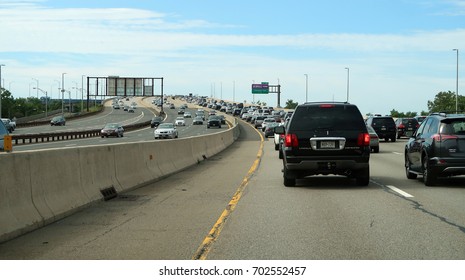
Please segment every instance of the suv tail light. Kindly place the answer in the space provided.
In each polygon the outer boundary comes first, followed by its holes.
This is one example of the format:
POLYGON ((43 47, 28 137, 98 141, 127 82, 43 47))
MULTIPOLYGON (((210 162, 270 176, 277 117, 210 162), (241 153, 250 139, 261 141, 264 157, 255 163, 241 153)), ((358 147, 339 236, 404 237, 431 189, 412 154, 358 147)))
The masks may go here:
POLYGON ((284 142, 286 147, 298 147, 298 139, 296 134, 287 134, 286 133, 284 142))
POLYGON ((441 142, 446 140, 457 139, 458 139, 458 137, 454 135, 440 134, 435 134, 430 137, 435 140, 437 142, 441 142))
POLYGON ((370 135, 367 133, 360 133, 358 136, 357 145, 360 146, 369 146, 370 144, 370 135))
POLYGON ((403 123, 402 123, 397 127, 400 129, 404 129, 405 127, 403 123))

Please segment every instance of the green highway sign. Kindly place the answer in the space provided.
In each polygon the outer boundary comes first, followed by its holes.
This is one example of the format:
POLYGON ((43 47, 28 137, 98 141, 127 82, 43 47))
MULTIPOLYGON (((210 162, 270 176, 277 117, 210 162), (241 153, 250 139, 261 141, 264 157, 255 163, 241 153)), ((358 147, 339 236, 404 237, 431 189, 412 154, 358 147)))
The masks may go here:
POLYGON ((269 92, 269 84, 267 82, 263 82, 260 84, 252 84, 252 94, 268 94, 269 92))

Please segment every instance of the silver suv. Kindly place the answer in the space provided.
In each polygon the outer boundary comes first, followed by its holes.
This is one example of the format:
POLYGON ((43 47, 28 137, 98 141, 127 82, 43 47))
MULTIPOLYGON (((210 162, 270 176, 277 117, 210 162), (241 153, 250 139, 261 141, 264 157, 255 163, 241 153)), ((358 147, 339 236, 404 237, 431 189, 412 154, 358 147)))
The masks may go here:
POLYGON ((284 140, 282 145, 284 186, 296 186, 296 179, 319 174, 327 175, 331 174, 344 175, 350 178, 355 178, 358 185, 367 186, 369 182, 370 137, 362 116, 356 105, 341 102, 321 103, 312 102, 297 106, 285 129, 281 127, 274 128, 276 133, 285 133, 284 140))

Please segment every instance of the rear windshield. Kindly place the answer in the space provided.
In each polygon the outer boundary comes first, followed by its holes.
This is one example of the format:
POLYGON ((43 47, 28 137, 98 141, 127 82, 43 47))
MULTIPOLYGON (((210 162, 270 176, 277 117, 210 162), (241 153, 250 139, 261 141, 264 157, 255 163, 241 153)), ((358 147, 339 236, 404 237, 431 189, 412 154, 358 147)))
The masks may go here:
POLYGON ((419 122, 415 119, 402 119, 402 124, 406 125, 409 124, 413 124, 415 125, 419 122))
POLYGON ((379 126, 389 126, 394 125, 394 122, 392 118, 374 118, 371 125, 372 127, 379 126))
POLYGON ((303 106, 299 108, 294 112, 290 126, 290 129, 295 130, 313 130, 324 129, 345 130, 349 129, 358 130, 366 130, 366 127, 360 112, 357 107, 352 105, 353 106, 338 106, 330 107, 308 106, 303 106))
POLYGON ((440 129, 440 133, 444 134, 453 135, 465 135, 465 119, 459 119, 453 120, 447 119, 449 120, 444 120, 442 121, 440 129))

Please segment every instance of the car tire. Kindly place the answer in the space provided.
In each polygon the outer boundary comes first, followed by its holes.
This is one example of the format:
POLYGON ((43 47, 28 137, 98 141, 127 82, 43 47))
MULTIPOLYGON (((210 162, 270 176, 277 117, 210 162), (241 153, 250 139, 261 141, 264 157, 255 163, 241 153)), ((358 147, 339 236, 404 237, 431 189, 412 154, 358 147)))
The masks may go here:
POLYGON ((379 147, 374 147, 376 148, 373 148, 374 153, 379 153, 379 147))
POLYGON ((275 150, 277 151, 279 149, 279 145, 277 144, 275 144, 275 150))
POLYGON ((431 169, 428 162, 428 156, 425 154, 423 157, 423 163, 422 161, 423 169, 423 179, 425 186, 433 186, 436 180, 436 176, 431 169))
POLYGON ((221 125, 219 125, 218 128, 221 129, 221 125))
POLYGON ((417 178, 417 174, 410 172, 410 162, 408 158, 407 152, 405 152, 405 169, 406 177, 409 179, 415 179, 417 178))
POLYGON ((101 137, 102 138, 104 138, 103 134, 101 137))
POLYGON ((358 172, 356 179, 356 184, 360 186, 368 186, 370 179, 370 174, 369 167, 366 168, 358 172))
POLYGON ((296 184, 296 179, 294 177, 290 177, 288 173, 290 173, 288 172, 286 167, 284 167, 283 176, 283 182, 284 186, 289 187, 294 187, 296 184))

